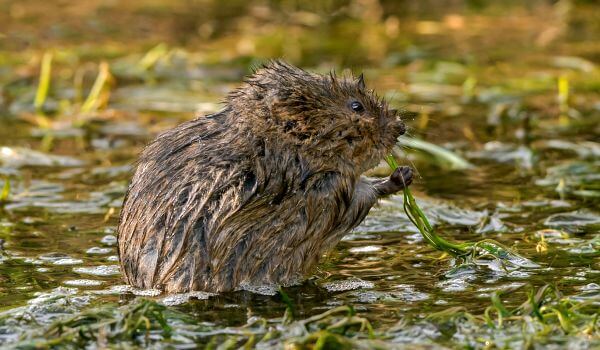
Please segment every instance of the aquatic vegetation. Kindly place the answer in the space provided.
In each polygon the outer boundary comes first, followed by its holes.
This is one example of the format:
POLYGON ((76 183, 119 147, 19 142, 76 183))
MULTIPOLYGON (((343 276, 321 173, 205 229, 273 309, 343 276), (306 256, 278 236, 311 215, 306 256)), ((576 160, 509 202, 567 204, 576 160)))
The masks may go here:
POLYGON ((64 348, 81 348, 91 343, 101 348, 113 344, 147 346, 150 342, 150 335, 159 334, 164 339, 169 339, 173 328, 166 322, 165 306, 149 300, 142 300, 122 308, 110 306, 89 309, 69 318, 58 320, 42 331, 35 334, 36 338, 22 342, 18 347, 50 348, 57 346, 64 348))
MULTIPOLYGON (((496 241, 489 239, 476 242, 454 243, 446 240, 437 234, 424 213, 417 204, 408 186, 403 192, 404 198, 404 210, 409 219, 418 229, 427 243, 436 249, 449 254, 456 258, 460 259, 467 264, 475 261, 483 257, 489 256, 499 260, 505 266, 531 268, 539 267, 539 265, 528 259, 517 254, 496 241)), ((385 158, 391 169, 396 169, 398 165, 393 155, 390 155, 385 158)))
MULTIPOLYGON (((200 325, 189 315, 169 308, 151 299, 137 299, 123 306, 104 305, 88 309, 73 316, 64 316, 40 327, 33 327, 20 335, 20 341, 15 345, 19 348, 51 348, 57 346, 64 348, 79 348, 91 346, 105 347, 111 344, 146 347, 155 344, 177 346, 197 344, 209 348, 268 348, 282 346, 295 349, 392 349, 402 345, 421 346, 446 345, 455 339, 472 348, 483 349, 492 347, 526 347, 535 344, 558 345, 587 343, 590 348, 600 345, 600 327, 597 308, 600 288, 569 297, 562 294, 554 287, 547 285, 536 290, 531 287, 527 293, 527 300, 515 307, 506 307, 501 299, 502 293, 492 292, 490 303, 482 313, 472 313, 461 307, 453 307, 424 316, 406 315, 393 325, 375 330, 367 317, 348 306, 340 306, 302 319, 249 317, 244 325, 222 329, 209 324, 200 325)), ((0 325, 11 321, 11 315, 5 314, 0 317, 0 325)), ((48 299, 45 303, 54 303, 59 307, 61 299, 48 299)), ((279 291, 285 303, 291 304, 285 292, 279 291)), ((35 324, 34 319, 20 321, 35 324)))

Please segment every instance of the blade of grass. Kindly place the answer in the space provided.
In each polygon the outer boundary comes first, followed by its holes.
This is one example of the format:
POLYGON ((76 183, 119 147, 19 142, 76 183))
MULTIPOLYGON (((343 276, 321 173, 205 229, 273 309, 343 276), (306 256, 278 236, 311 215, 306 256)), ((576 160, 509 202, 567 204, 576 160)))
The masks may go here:
POLYGON ((569 119, 568 115, 569 109, 569 81, 566 75, 561 75, 558 80, 558 98, 560 114, 559 115, 559 123, 562 125, 569 125, 569 119))
POLYGON ((0 203, 6 202, 9 200, 10 192, 10 188, 11 188, 9 179, 7 178, 6 178, 1 192, 0 193, 0 203))
POLYGON ((491 300, 491 302, 493 306, 498 312, 501 317, 506 317, 510 316, 510 313, 502 303, 500 299, 500 297, 499 292, 495 291, 497 292, 492 293, 491 300))
POLYGON ((283 302, 286 306, 286 308, 284 318, 284 324, 287 324, 293 321, 295 317, 295 310, 294 305, 292 301, 288 295, 284 292, 282 287, 280 286, 278 290, 279 293, 283 302))
POLYGON ((99 68, 99 72, 97 77, 88 96, 83 104, 81 108, 81 113, 88 113, 94 111, 98 109, 100 105, 100 97, 103 90, 110 77, 110 73, 109 66, 107 62, 101 62, 99 68))
POLYGON ((160 43, 151 49, 140 59, 139 64, 143 70, 147 70, 153 66, 163 57, 168 53, 168 46, 164 43, 160 43))
POLYGON ((39 114, 43 113, 42 108, 46 100, 48 93, 50 84, 52 59, 53 57, 52 53, 46 52, 42 58, 40 72, 40 77, 38 86, 35 97, 34 104, 35 109, 39 114))

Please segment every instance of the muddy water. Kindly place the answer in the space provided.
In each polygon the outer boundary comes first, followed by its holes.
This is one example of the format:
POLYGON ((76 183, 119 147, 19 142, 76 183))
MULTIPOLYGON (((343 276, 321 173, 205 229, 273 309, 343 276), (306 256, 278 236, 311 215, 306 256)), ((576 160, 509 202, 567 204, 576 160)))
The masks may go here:
MULTIPOLYGON (((340 305, 352 305, 378 329, 393 326, 402 317, 424 318, 433 313, 457 306, 477 314, 488 308, 492 294, 497 291, 508 308, 527 300, 527 290, 554 283, 563 294, 598 304, 600 292, 600 123, 599 68, 592 62, 600 56, 596 27, 588 21, 587 12, 599 10, 586 2, 555 26, 541 23, 535 10, 560 17, 563 9, 543 4, 533 10, 516 6, 504 9, 484 8, 481 13, 451 8, 452 13, 434 13, 430 20, 418 20, 419 8, 407 13, 410 28, 389 19, 379 28, 388 34, 366 32, 367 16, 358 25, 349 19, 347 25, 380 40, 365 49, 369 38, 361 38, 363 48, 374 55, 357 58, 310 42, 312 29, 276 28, 282 33, 289 29, 308 51, 295 56, 281 42, 273 51, 319 72, 348 65, 365 67, 367 82, 388 97, 393 105, 412 111, 409 136, 448 148, 474 165, 470 170, 455 170, 445 161, 420 150, 402 149, 403 163, 411 164, 420 172, 412 190, 430 220, 444 237, 455 241, 498 240, 539 264, 538 268, 508 269, 491 260, 466 267, 427 246, 403 212, 401 196, 392 196, 373 209, 365 221, 342 241, 303 285, 286 289, 301 319, 340 305), (544 40, 554 30, 561 32, 551 43, 523 50, 529 40, 544 40), (411 41, 411 45, 396 47, 400 38, 411 41), (324 49, 322 63, 312 55, 324 49), (530 31, 543 25, 535 39, 530 31), (504 36, 501 28, 515 28, 504 36), (412 30, 402 36, 394 30, 412 30), (570 86, 565 98, 564 81, 570 86)), ((10 181, 10 195, 0 208, 0 237, 3 241, 0 268, 0 307, 3 312, 0 341, 9 344, 31 325, 14 320, 28 314, 41 324, 105 303, 128 304, 138 295, 154 297, 212 329, 243 325, 251 315, 276 320, 287 307, 272 290, 257 290, 214 296, 199 294, 196 301, 152 295, 153 291, 133 291, 123 285, 119 275, 115 233, 119 210, 137 153, 157 133, 190 118, 219 110, 219 102, 249 68, 249 58, 211 63, 213 51, 228 52, 230 40, 238 40, 238 55, 258 60, 264 57, 253 51, 245 53, 244 45, 264 46, 270 37, 263 33, 251 38, 241 38, 246 21, 239 20, 229 36, 215 36, 200 52, 167 37, 164 47, 118 44, 114 54, 87 55, 75 35, 72 46, 55 51, 53 89, 43 107, 50 123, 36 121, 33 101, 38 79, 41 48, 24 55, 8 44, 3 56, 0 120, 0 179, 10 181), (107 60, 113 77, 106 103, 90 114, 77 111, 92 85, 100 60, 107 60), (84 67, 82 98, 73 86, 74 67, 84 67)), ((396 343, 430 339, 443 344, 461 344, 460 338, 449 341, 425 328, 415 334, 397 333, 396 343)), ((348 44, 346 37, 334 30, 324 40, 348 44)), ((299 21, 309 22, 316 19, 301 11, 299 21)), ((257 21, 261 13, 248 17, 247 22, 257 21)), ((130 8, 121 15, 140 15, 130 8)), ((111 46, 101 39, 98 50, 111 46)), ((163 24, 160 14, 152 19, 163 24)))

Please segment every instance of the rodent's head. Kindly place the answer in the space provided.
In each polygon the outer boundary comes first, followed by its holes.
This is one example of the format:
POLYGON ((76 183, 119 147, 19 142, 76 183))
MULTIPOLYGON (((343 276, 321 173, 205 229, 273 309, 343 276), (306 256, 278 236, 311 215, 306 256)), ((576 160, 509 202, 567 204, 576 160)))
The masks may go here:
POLYGON ((341 162, 361 173, 376 165, 391 149, 399 136, 405 132, 405 124, 400 120, 396 110, 389 109, 387 103, 365 87, 362 75, 358 78, 338 78, 333 73, 327 76, 308 72, 280 61, 274 61, 260 69, 246 79, 245 84, 230 94, 227 102, 236 115, 249 116, 249 120, 240 120, 257 133, 273 139, 288 147, 294 147, 298 153, 308 158, 326 161, 334 161, 339 166, 341 162))

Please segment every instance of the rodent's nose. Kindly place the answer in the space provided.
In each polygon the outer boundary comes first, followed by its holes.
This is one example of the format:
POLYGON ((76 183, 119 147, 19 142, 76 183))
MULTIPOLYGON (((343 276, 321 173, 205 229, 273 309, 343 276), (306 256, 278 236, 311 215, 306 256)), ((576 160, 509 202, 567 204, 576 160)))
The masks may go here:
POLYGON ((401 135, 405 134, 406 130, 406 126, 404 122, 402 122, 398 117, 398 119, 400 126, 399 131, 399 135, 401 135))
POLYGON ((406 130, 406 124, 405 124, 400 116, 401 115, 396 115, 396 121, 399 126, 399 135, 401 135, 405 134, 406 130))

